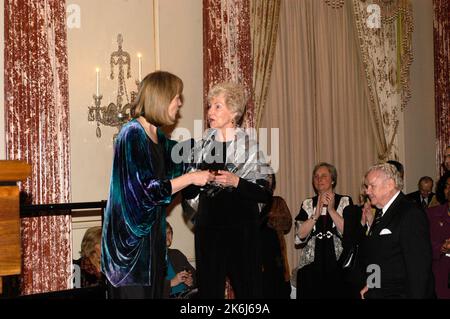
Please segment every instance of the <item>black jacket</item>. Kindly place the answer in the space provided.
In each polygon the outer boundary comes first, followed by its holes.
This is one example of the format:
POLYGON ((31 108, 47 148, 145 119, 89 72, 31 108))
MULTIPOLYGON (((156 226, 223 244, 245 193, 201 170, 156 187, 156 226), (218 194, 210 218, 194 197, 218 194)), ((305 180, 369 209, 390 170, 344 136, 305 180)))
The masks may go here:
MULTIPOLYGON (((411 193, 410 193, 406 195, 406 197, 412 200, 416 203, 422 208, 421 197, 420 191, 416 191, 411 193)), ((435 194, 436 193, 431 192, 428 196, 427 205, 428 207, 430 203, 431 203, 432 199, 435 194)))
MULTIPOLYGON (((365 261, 365 266, 379 267, 381 278, 380 287, 370 288, 364 297, 368 298, 434 298, 434 287, 432 271, 432 251, 427 216, 401 192, 383 216, 378 224, 371 230, 372 234, 363 240, 363 249, 365 261)), ((375 283, 374 279, 375 271, 368 274, 368 282, 375 283)))

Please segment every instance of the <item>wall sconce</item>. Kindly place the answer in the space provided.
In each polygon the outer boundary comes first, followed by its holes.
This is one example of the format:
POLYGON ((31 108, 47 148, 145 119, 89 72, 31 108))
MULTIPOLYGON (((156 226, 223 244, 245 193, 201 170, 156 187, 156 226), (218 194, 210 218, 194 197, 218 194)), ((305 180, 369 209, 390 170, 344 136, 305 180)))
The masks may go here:
MULTIPOLYGON (((96 92, 93 96, 94 102, 94 106, 88 106, 88 121, 97 121, 96 135, 98 139, 101 137, 100 123, 106 126, 118 127, 118 132, 124 124, 130 119, 130 112, 131 104, 136 98, 137 92, 133 91, 130 92, 130 99, 126 85, 124 69, 126 66, 126 79, 131 78, 131 61, 130 54, 122 49, 123 37, 121 33, 117 35, 118 50, 113 52, 110 57, 110 65, 111 69, 110 78, 112 81, 114 78, 114 67, 118 65, 118 86, 116 103, 111 102, 106 106, 101 106, 102 94, 99 93, 99 76, 100 70, 96 68, 96 92), (124 96, 126 100, 124 105, 124 96)), ((139 79, 135 82, 137 87, 139 86, 142 74, 142 64, 141 55, 138 54, 139 69, 138 70, 139 79)), ((118 133, 113 136, 115 138, 118 133)))

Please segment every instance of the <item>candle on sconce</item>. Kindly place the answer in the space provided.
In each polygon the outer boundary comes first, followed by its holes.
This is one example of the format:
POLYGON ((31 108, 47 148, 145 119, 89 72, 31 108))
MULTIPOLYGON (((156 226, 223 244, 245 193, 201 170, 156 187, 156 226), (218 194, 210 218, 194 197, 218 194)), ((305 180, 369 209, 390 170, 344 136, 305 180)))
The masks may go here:
POLYGON ((100 70, 97 66, 96 71, 96 95, 98 98, 99 94, 99 72, 100 70))
POLYGON ((137 54, 138 58, 138 81, 141 82, 142 78, 142 55, 139 53, 137 54))

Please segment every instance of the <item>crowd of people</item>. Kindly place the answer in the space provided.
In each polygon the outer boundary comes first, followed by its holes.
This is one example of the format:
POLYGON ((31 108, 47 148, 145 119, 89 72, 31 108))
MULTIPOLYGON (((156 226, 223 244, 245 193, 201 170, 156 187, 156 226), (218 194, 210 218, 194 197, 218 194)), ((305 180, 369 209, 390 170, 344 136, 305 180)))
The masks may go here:
POLYGON ((338 177, 337 169, 330 163, 320 162, 313 168, 312 179, 315 195, 302 201, 299 212, 295 219, 295 245, 301 250, 300 259, 291 278, 286 256, 285 235, 291 230, 292 217, 283 199, 274 195, 275 176, 253 137, 241 128, 246 106, 246 97, 242 85, 228 82, 215 85, 208 93, 207 129, 200 140, 194 142, 184 162, 172 161, 171 154, 175 142, 167 139, 161 130, 161 126, 174 124, 183 101, 183 82, 175 75, 161 70, 146 76, 141 83, 132 111, 133 119, 122 128, 114 144, 114 157, 109 197, 104 216, 101 244, 101 271, 105 276, 108 298, 223 298, 228 281, 237 299, 264 298, 289 298, 293 281, 298 299, 335 298, 450 298, 448 284, 450 245, 450 217, 449 213, 450 191, 450 146, 445 162, 447 171, 437 183, 436 195, 432 193, 433 180, 425 175, 418 183, 419 191, 407 196, 403 193, 403 166, 394 161, 372 166, 365 175, 360 199, 354 204, 350 196, 335 193, 338 177), (169 248, 172 242, 173 230, 166 220, 166 208, 178 191, 182 194, 183 206, 190 208, 195 226, 195 270, 179 250, 169 248))

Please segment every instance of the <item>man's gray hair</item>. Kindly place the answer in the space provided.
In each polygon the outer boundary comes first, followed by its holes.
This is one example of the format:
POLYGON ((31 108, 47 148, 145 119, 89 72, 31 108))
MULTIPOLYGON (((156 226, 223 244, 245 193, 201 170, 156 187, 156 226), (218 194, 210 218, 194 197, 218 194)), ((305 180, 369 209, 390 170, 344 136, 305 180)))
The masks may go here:
POLYGON ((403 188, 404 184, 402 177, 401 177, 399 172, 395 166, 391 164, 387 163, 382 163, 384 164, 378 164, 371 167, 369 169, 365 175, 365 177, 367 177, 369 173, 373 172, 374 171, 378 171, 383 173, 387 179, 391 179, 394 181, 396 189, 400 190, 400 192, 403 188))

